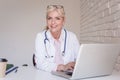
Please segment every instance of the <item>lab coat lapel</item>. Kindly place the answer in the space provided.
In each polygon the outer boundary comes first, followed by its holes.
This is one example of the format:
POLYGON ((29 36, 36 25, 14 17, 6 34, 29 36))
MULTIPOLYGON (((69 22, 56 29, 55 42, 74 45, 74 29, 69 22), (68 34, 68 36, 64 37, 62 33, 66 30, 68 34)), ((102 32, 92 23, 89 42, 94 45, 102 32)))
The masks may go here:
POLYGON ((64 49, 65 36, 64 28, 63 30, 62 28, 61 37, 60 35, 61 47, 61 55, 64 49))
POLYGON ((54 57, 55 55, 55 49, 53 43, 54 45, 54 41, 51 34, 50 35, 50 31, 48 29, 47 34, 49 41, 49 43, 47 44, 49 44, 47 48, 48 52, 49 55, 54 57))

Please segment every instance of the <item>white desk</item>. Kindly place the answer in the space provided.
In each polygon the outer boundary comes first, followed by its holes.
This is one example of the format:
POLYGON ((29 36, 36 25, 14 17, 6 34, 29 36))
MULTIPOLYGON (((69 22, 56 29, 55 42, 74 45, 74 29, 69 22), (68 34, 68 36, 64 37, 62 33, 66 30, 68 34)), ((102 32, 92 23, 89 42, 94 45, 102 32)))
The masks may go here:
MULTIPOLYGON (((5 76, 5 78, 0 78, 0 80, 67 80, 67 79, 57 76, 51 74, 51 73, 39 70, 38 70, 33 67, 28 67, 30 66, 26 67, 19 67, 17 72, 18 73, 12 72, 5 76)), ((108 76, 95 78, 85 79, 83 80, 120 80, 120 72, 116 72, 114 71, 112 75, 108 76)))

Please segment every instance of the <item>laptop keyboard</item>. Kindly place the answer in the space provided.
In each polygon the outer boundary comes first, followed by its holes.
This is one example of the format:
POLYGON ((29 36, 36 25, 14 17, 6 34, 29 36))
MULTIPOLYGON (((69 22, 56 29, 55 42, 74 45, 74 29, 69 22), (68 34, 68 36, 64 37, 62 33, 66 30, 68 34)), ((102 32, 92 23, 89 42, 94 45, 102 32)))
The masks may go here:
POLYGON ((67 70, 66 69, 65 74, 72 76, 73 70, 67 70))

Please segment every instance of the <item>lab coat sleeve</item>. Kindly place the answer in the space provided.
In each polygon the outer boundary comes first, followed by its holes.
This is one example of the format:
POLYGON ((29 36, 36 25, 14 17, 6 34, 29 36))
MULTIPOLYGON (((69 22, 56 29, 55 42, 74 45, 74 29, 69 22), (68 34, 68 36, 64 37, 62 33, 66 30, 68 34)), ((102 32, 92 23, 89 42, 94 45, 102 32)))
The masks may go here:
POLYGON ((36 53, 35 51, 35 57, 36 67, 39 69, 50 72, 53 70, 56 70, 57 66, 58 65, 54 63, 49 61, 45 56, 46 53, 45 48, 44 39, 44 35, 42 33, 38 33, 40 34, 37 34, 35 42, 35 49, 36 53))

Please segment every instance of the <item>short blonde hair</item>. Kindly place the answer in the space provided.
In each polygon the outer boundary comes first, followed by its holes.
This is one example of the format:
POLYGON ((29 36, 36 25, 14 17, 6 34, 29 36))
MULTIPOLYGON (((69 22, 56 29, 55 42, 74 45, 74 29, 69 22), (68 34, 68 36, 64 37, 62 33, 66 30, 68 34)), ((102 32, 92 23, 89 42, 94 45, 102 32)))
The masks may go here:
POLYGON ((52 11, 57 11, 60 15, 60 16, 64 18, 65 17, 65 13, 64 8, 62 5, 48 5, 47 8, 47 15, 52 11))

